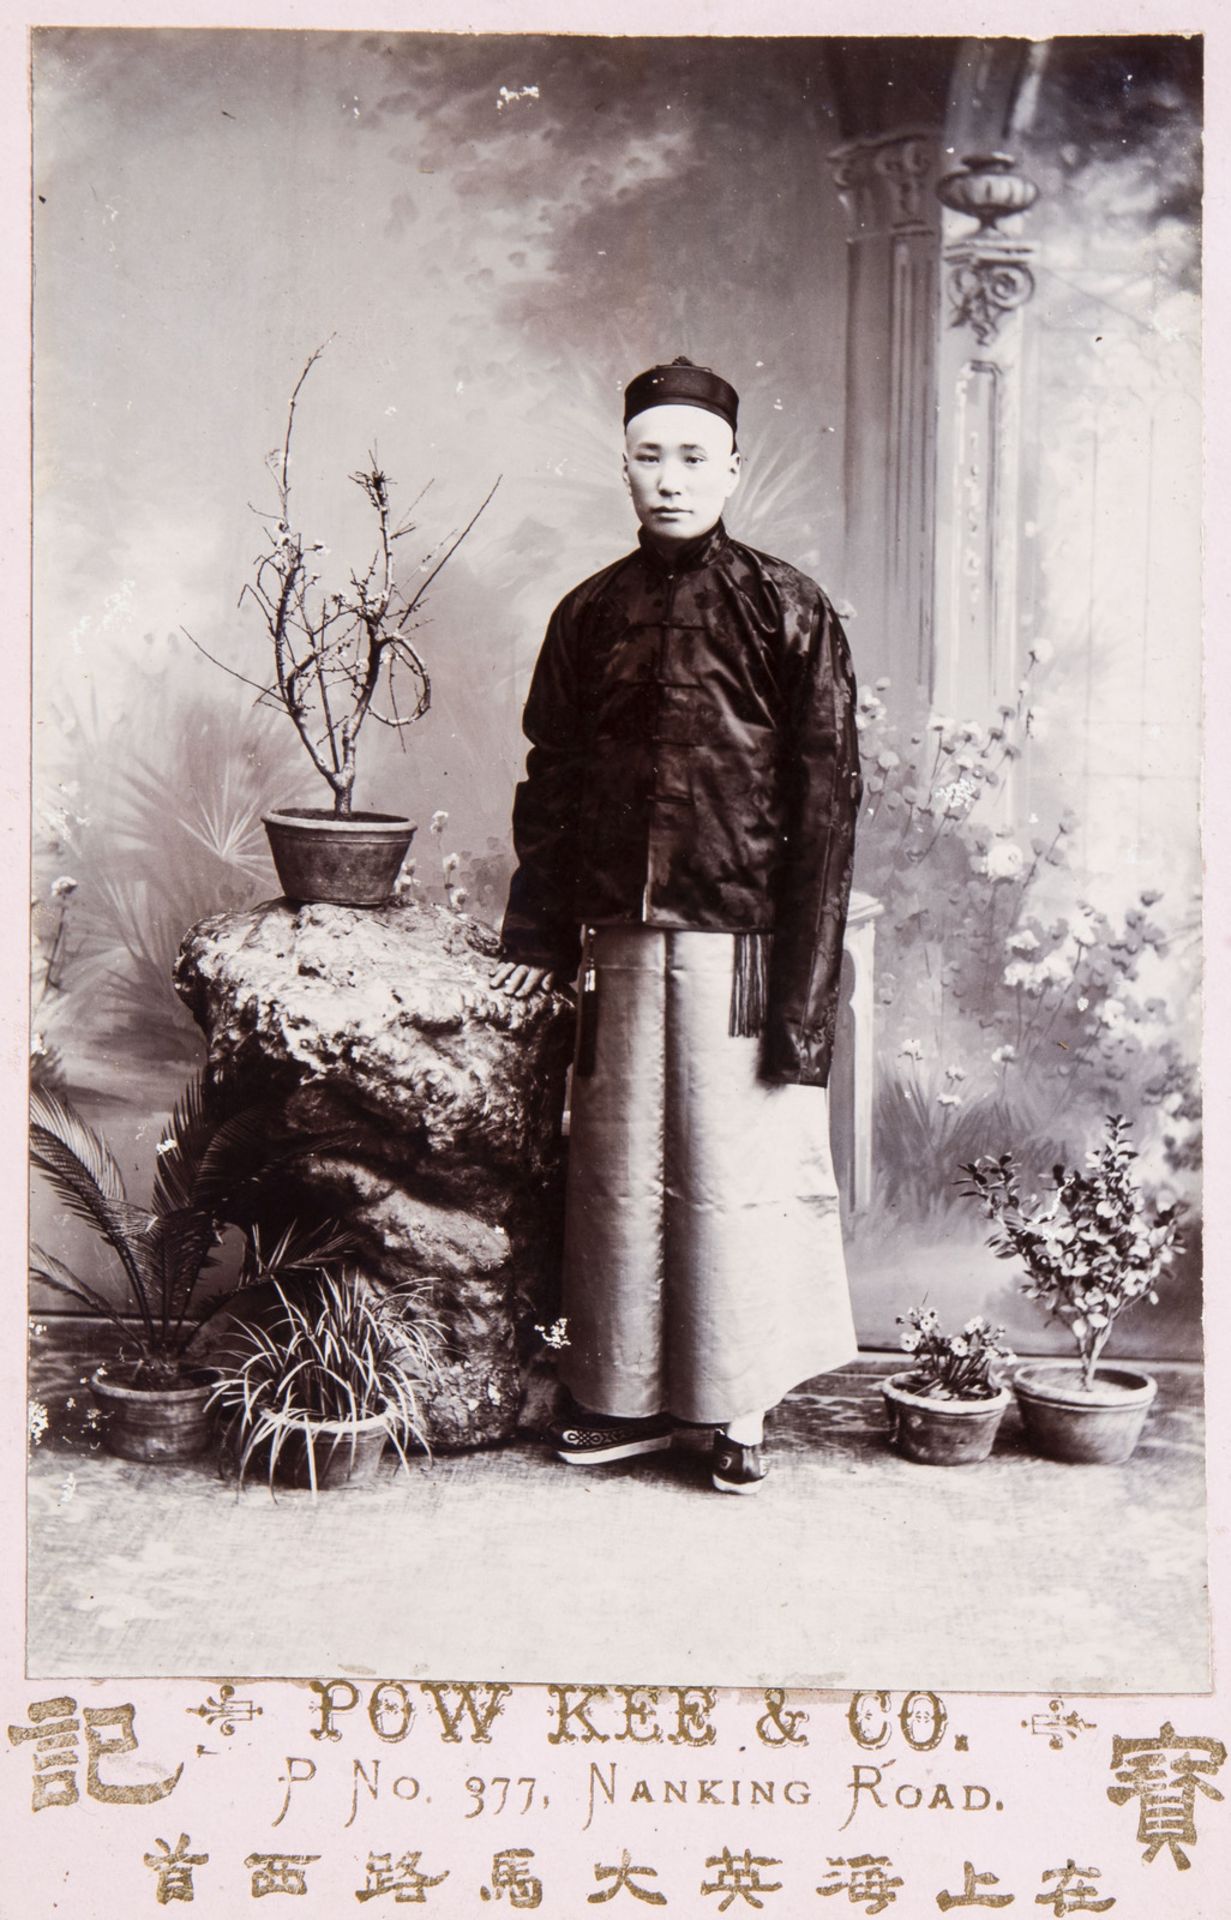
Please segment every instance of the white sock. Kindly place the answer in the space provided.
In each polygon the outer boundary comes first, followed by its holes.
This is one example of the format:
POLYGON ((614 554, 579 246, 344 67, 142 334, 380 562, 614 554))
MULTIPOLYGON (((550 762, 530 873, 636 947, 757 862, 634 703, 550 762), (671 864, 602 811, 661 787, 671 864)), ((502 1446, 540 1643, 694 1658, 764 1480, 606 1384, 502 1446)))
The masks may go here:
POLYGON ((745 1445, 759 1445, 763 1440, 764 1411, 754 1411, 738 1417, 726 1423, 724 1431, 729 1439, 738 1444, 745 1445))

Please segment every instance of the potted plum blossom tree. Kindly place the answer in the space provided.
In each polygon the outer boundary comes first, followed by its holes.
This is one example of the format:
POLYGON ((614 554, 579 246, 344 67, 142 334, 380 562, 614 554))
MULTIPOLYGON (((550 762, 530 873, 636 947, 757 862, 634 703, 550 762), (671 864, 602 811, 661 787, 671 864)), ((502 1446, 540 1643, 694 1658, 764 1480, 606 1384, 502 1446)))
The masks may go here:
POLYGON ((1178 1248, 1178 1204, 1150 1206, 1132 1170, 1136 1156, 1124 1116, 1110 1115, 1101 1146, 1087 1155, 1085 1171, 1055 1166, 1051 1191, 1023 1199, 1013 1155, 985 1156, 962 1167, 968 1182, 961 1191, 978 1202, 997 1226, 988 1243, 1000 1258, 1021 1260, 1027 1272, 1021 1290, 1066 1324, 1079 1352, 1077 1360, 1036 1362, 1020 1370, 1014 1380, 1027 1434, 1041 1453, 1070 1462, 1119 1464, 1131 1456, 1158 1388, 1155 1379, 1137 1369, 1100 1367, 1101 1356, 1118 1317, 1143 1298, 1157 1304, 1157 1285, 1178 1248))
POLYGON ((432 698, 429 674, 412 636, 422 620, 425 597, 494 496, 498 480, 462 531, 426 554, 411 592, 398 579, 398 543, 415 531, 415 521, 394 514, 392 484, 372 452, 366 465, 350 476, 369 502, 377 524, 374 549, 364 568, 350 572, 348 584, 327 591, 319 571, 326 547, 305 537, 293 515, 291 493, 292 443, 297 405, 306 380, 325 347, 319 347, 307 360, 291 393, 282 443, 268 458, 275 485, 276 511, 268 515, 267 544, 240 596, 256 605, 272 650, 273 678, 261 684, 206 653, 214 663, 256 689, 262 703, 286 712, 314 769, 330 790, 331 806, 280 805, 263 817, 278 875, 288 899, 368 906, 388 902, 414 833, 415 825, 405 816, 357 810, 353 804, 360 735, 369 719, 400 734, 426 715, 432 698))
POLYGON ((894 1442, 908 1458, 925 1464, 953 1466, 987 1459, 1011 1396, 998 1377, 998 1368, 1015 1358, 1003 1344, 1004 1328, 991 1328, 981 1314, 969 1320, 959 1335, 943 1335, 935 1311, 913 1307, 897 1321, 904 1329, 900 1345, 912 1358, 911 1369, 884 1380, 882 1388, 894 1442))

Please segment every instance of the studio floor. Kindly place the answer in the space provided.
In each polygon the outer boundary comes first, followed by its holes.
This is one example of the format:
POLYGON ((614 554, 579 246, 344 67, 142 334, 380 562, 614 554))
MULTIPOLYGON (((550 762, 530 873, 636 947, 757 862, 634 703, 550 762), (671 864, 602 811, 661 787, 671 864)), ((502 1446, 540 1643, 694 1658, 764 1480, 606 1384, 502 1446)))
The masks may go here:
POLYGON ((672 1453, 595 1470, 565 1466, 535 1441, 414 1463, 407 1474, 388 1461, 375 1487, 312 1495, 224 1482, 211 1462, 155 1469, 102 1454, 87 1420, 88 1396, 71 1356, 36 1342, 32 1390, 48 1421, 31 1454, 27 1668, 31 1676, 310 1675, 973 1690, 1198 1693, 1209 1686, 1200 1368, 1158 1364, 1159 1397, 1134 1460, 1121 1468, 1054 1465, 1025 1451, 1012 1409, 988 1464, 958 1469, 915 1466, 889 1449, 878 1381, 897 1362, 871 1357, 794 1393, 772 1418, 770 1479, 754 1498, 723 1497, 708 1488, 703 1436, 682 1432, 672 1453))

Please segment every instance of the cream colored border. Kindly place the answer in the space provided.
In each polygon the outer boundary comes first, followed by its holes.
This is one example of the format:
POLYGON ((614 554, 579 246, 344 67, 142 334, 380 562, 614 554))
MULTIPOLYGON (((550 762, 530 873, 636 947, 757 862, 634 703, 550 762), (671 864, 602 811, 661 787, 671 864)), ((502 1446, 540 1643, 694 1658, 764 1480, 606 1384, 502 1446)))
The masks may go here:
MULTIPOLYGON (((1132 1812, 1108 1810, 1106 1746, 1111 1731, 1149 1731, 1168 1715, 1179 1729, 1231 1739, 1231 1551, 1228 1546, 1231 1397, 1222 1389, 1231 1355, 1231 1293, 1228 1289, 1229 1100, 1219 1069, 1228 1056, 1231 931, 1228 837, 1231 803, 1221 717, 1231 710, 1231 545, 1224 533, 1231 497, 1226 428, 1225 342, 1231 335, 1227 282, 1227 114, 1231 106, 1231 30, 1213 6, 1186 12, 1140 0, 1035 0, 1029 5, 859 0, 621 0, 474 0, 468 5, 410 5, 368 0, 359 12, 316 0, 147 6, 112 3, 51 8, 40 24, 569 31, 610 33, 1027 34, 1206 31, 1209 93, 1207 656, 1208 1037, 1207 1041, 1209 1458, 1216 1670, 1214 1697, 1099 1704, 1099 1756, 1051 1775, 1019 1733, 1023 1714, 1044 1704, 1024 1698, 950 1697, 971 1726, 969 1779, 992 1778, 1005 1803, 994 1845, 979 1831, 944 1824, 922 1841, 906 1813, 886 1812, 872 1850, 915 1862, 914 1878, 888 1913, 909 1920, 937 1911, 934 1889, 960 1887, 963 1856, 997 1872, 1021 1912, 1034 1912, 1040 1834, 1060 1859, 1076 1851, 1103 1865, 1115 1920, 1216 1920, 1231 1884, 1231 1765, 1220 1778, 1226 1802, 1201 1802, 1193 1871, 1180 1876, 1163 1859, 1143 1870, 1131 1841, 1132 1812)), ((0 1004, 0 1164, 4 1169, 0 1308, 0 1724, 21 1717, 32 1691, 23 1676, 24 1380, 24 1163, 27 808, 26 679, 28 500, 28 147, 26 34, 32 18, 6 1, 0 9, 0 144, 3 155, 3 403, 4 690, 0 705, 0 865, 6 888, 0 1004)), ((66 1920, 109 1920, 153 1903, 153 1878, 133 1867, 154 1836, 188 1829, 216 1862, 299 1841, 269 1831, 287 1753, 312 1753, 301 1692, 284 1686, 268 1702, 267 1743, 162 1811, 87 1807, 30 1815, 28 1756, 0 1752, 0 1913, 42 1915, 45 1888, 66 1920)), ((717 1912, 718 1902, 679 1892, 666 1875, 673 1853, 700 1855, 753 1838, 760 1849, 822 1876, 827 1854, 857 1850, 837 1832, 853 1750, 845 1725, 845 1703, 812 1701, 810 1772, 818 1783, 816 1816, 752 1829, 698 1808, 665 1822, 654 1854, 675 1913, 717 1912)), ((424 1807, 390 1832, 397 1847, 423 1847, 425 1870, 453 1869, 426 1907, 443 1915, 501 1911, 477 1898, 495 1840, 481 1822, 453 1833, 450 1815, 424 1807)), ((526 1730, 490 1752, 502 1773, 556 1775, 566 1796, 587 1772, 590 1754, 549 1747, 542 1689, 524 1689, 508 1719, 526 1730)), ((583 1833, 573 1815, 538 1859, 551 1885, 595 1886, 590 1863, 619 1857, 615 1829, 583 1833)), ((716 1776, 752 1769, 756 1748, 743 1755, 758 1709, 734 1694, 720 1702, 721 1737, 704 1769, 716 1776)), ((135 1698, 146 1727, 181 1726, 186 1689, 172 1680, 77 1691, 83 1699, 135 1698)), ((216 1875, 200 1876, 194 1911, 209 1915, 247 1911, 247 1877, 237 1902, 233 1861, 226 1895, 216 1875)), ((809 1884, 805 1895, 766 1897, 768 1920, 794 1920, 797 1912, 863 1912, 842 1901, 818 1904, 809 1884)), ((328 1883, 318 1868, 305 1914, 348 1911, 357 1878, 328 1883)), ((312 1851, 350 1846, 331 1812, 312 1851)), ((453 1765, 450 1749, 419 1746, 418 1764, 453 1765)), ((575 1920, 575 1905, 548 1894, 542 1912, 575 1920)), ((482 1770, 483 1749, 457 1751, 462 1773, 482 1770)))

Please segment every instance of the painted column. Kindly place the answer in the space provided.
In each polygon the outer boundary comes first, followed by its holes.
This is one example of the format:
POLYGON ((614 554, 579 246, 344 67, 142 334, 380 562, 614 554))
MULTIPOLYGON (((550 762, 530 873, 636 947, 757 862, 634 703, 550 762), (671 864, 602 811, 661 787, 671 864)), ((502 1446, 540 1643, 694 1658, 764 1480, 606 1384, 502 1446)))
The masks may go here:
POLYGON ((849 281, 847 332, 846 538, 847 593, 857 620, 853 635, 861 678, 889 677, 901 692, 931 697, 937 348, 942 210, 935 191, 943 153, 938 129, 902 129, 849 141, 831 155, 837 188, 848 217, 849 281))
POLYGON ((939 181, 939 193, 956 227, 967 217, 966 230, 951 237, 944 251, 946 315, 939 342, 937 376, 938 412, 935 576, 936 640, 935 705, 946 715, 989 720, 999 704, 1013 705, 1021 670, 1017 636, 1021 401, 1025 306, 1034 292, 1030 244, 1000 231, 998 222, 1026 211, 1038 196, 1033 184, 1015 171, 1011 155, 971 155, 939 181))
POLYGON ((835 1168, 843 1197, 851 1213, 868 1208, 873 1198, 873 1128, 875 1081, 875 923, 883 911, 881 904, 868 894, 857 891, 851 897, 844 945, 838 1043, 835 1048, 830 1100, 830 1134, 835 1168))

